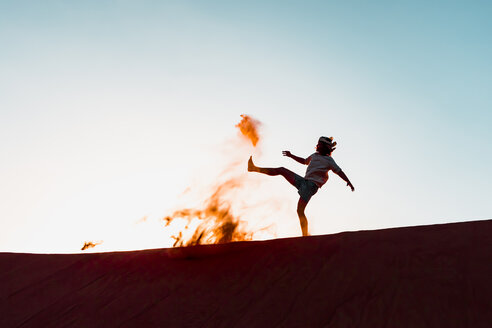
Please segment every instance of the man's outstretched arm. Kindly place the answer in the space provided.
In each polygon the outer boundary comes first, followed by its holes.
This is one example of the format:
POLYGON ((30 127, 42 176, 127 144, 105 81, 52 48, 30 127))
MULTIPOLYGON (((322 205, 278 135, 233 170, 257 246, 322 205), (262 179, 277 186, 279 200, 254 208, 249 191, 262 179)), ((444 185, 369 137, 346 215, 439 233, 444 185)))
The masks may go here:
POLYGON ((296 156, 290 153, 290 151, 284 151, 281 153, 285 156, 289 157, 302 164, 308 164, 306 159, 296 156))
POLYGON ((335 173, 346 182, 347 182, 347 186, 349 186, 353 192, 355 189, 354 187, 348 178, 342 170, 341 170, 337 173, 336 171, 335 173))

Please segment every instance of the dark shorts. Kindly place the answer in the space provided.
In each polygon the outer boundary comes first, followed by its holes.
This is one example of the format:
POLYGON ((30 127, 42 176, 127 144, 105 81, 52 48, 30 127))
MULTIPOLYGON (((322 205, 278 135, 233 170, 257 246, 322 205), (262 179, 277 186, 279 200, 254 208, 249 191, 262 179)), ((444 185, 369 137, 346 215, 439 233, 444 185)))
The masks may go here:
POLYGON ((298 193, 303 200, 307 202, 309 202, 310 198, 318 191, 319 187, 312 181, 304 178, 296 174, 295 177, 295 186, 298 190, 298 193))

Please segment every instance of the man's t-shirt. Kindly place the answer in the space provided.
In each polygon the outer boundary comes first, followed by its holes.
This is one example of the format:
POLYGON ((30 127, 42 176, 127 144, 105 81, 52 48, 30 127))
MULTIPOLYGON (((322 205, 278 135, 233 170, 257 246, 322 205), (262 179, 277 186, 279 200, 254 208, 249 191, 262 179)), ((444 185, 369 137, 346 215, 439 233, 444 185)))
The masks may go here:
POLYGON ((307 163, 309 164, 306 170, 305 178, 314 182, 319 188, 327 182, 328 178, 328 171, 331 170, 336 173, 340 173, 341 169, 336 163, 332 157, 328 155, 322 155, 317 152, 310 155, 307 159, 307 163))

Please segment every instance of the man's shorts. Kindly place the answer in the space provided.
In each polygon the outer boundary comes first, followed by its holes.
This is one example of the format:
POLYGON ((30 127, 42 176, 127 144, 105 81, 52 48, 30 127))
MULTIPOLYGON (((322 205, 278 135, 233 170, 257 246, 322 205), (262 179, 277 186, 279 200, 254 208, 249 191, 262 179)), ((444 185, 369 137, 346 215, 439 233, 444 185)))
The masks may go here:
POLYGON ((295 177, 295 186, 298 190, 298 193, 303 200, 307 202, 309 202, 310 198, 318 191, 319 187, 312 181, 304 178, 296 174, 295 177))

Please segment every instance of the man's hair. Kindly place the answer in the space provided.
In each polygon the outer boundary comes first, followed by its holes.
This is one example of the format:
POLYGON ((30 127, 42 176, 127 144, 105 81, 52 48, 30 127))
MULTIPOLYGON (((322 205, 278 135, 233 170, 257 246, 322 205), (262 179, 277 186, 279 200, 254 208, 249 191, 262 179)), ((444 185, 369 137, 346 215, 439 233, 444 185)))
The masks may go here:
POLYGON ((323 136, 319 138, 318 142, 324 146, 321 152, 320 150, 320 153, 324 155, 331 155, 331 154, 336 148, 337 142, 333 141, 333 137, 327 137, 323 136))

